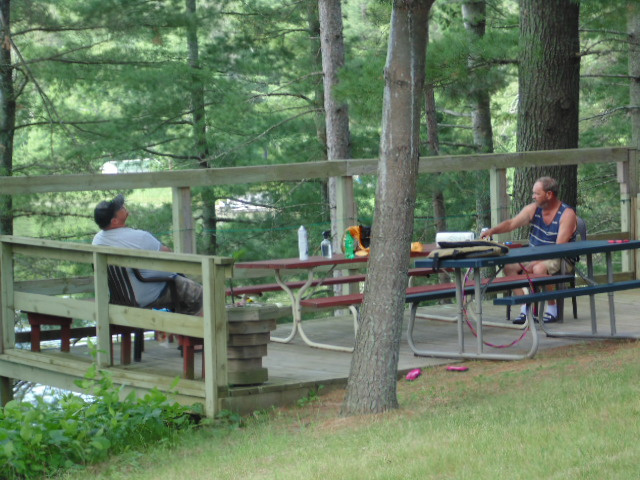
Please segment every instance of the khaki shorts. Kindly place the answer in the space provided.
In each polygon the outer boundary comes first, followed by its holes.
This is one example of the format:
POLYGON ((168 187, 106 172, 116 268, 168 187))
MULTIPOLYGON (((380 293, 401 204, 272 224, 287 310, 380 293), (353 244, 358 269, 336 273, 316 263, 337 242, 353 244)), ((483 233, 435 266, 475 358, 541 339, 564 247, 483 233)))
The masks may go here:
MULTIPOLYGON (((546 265, 548 274, 553 275, 560 273, 561 269, 563 274, 572 274, 575 270, 574 262, 570 260, 564 259, 549 259, 542 262, 546 265)), ((531 261, 524 264, 526 266, 530 265, 531 261)))
MULTIPOLYGON (((184 276, 179 275, 175 277, 175 283, 179 306, 177 313, 182 313, 192 315, 198 315, 202 312, 203 298, 203 287, 198 283, 184 276)), ((170 288, 166 288, 160 296, 160 297, 145 308, 173 308, 170 288)))

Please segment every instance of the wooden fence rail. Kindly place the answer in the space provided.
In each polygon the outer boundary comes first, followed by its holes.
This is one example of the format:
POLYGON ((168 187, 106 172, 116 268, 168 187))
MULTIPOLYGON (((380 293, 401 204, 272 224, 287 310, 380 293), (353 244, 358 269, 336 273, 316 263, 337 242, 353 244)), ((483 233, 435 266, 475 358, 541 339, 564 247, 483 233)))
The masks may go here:
MULTIPOLYGON (((97 341, 97 364, 101 367, 108 367, 112 362, 110 344, 110 325, 114 324, 151 330, 160 330, 204 339, 205 363, 205 409, 208 415, 214 415, 219 408, 218 389, 227 387, 227 317, 225 303, 225 279, 231 275, 233 260, 221 257, 165 252, 154 252, 94 246, 65 242, 10 236, 0 236, 0 261, 1 353, 15 349, 15 312, 19 310, 81 319, 96 325, 97 341), (115 265, 187 273, 202 280, 204 294, 203 317, 112 305, 109 304, 109 294, 107 282, 107 265, 115 265), (93 291, 95 300, 77 299, 69 296, 59 297, 54 294, 64 291, 70 293, 91 291, 85 278, 77 282, 64 279, 59 282, 43 279, 27 282, 14 282, 14 266, 18 256, 52 259, 77 263, 87 263, 93 266, 93 291)), ((30 380, 49 385, 46 373, 40 371, 40 375, 30 380)))

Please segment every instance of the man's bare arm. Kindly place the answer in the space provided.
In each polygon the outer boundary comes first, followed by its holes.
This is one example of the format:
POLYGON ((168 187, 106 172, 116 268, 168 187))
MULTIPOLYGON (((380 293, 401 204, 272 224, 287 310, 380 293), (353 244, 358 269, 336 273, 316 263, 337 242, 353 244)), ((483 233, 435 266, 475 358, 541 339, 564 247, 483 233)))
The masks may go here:
POLYGON ((559 229, 557 239, 557 244, 568 243, 571 239, 576 230, 577 226, 577 221, 575 212, 572 208, 567 208, 563 213, 560 219, 559 229))
POLYGON ((514 217, 504 221, 495 227, 491 228, 485 232, 482 238, 490 237, 497 234, 510 232, 518 228, 528 225, 533 217, 536 209, 536 203, 531 203, 525 207, 514 217))

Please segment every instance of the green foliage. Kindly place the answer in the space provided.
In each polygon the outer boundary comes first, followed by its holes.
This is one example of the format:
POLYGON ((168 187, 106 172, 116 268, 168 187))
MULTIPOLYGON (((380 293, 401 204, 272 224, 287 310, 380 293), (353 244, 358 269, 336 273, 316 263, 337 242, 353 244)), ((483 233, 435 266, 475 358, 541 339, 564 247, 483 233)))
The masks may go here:
MULTIPOLYGON (((323 141, 322 82, 316 2, 288 2, 276 0, 197 2, 196 18, 190 19, 182 0, 44 0, 36 2, 11 2, 17 101, 13 175, 35 175, 98 172, 106 161, 153 158, 167 169, 198 168, 202 155, 212 167, 317 161, 326 157, 323 141), (192 92, 203 92, 204 143, 195 140, 192 92), (190 65, 187 30, 195 27, 198 39, 198 69, 190 65)), ((513 152, 516 147, 517 76, 519 12, 517 2, 487 1, 486 34, 481 38, 472 37, 464 28, 460 2, 435 2, 431 12, 426 81, 435 87, 440 151, 441 155, 476 153, 471 125, 472 97, 481 88, 490 93, 494 151, 513 152)), ((228 255, 244 260, 295 254, 295 230, 303 223, 310 229, 310 239, 318 239, 330 222, 324 182, 306 181, 228 186, 194 190, 198 251, 228 255), (264 207, 242 213, 221 211, 220 206, 233 198, 264 207), (216 206, 217 219, 209 217, 216 206)), ((630 137, 627 67, 626 0, 597 0, 581 3, 581 147, 628 145, 630 137)), ((385 59, 393 1, 342 2, 346 61, 335 94, 349 106, 352 157, 378 158, 385 59)), ((93 204, 111 194, 80 193, 15 196, 16 233, 50 238, 89 241, 96 230, 91 218, 93 204)), ((479 214, 477 178, 464 172, 421 176, 416 214, 416 239, 432 240, 435 222, 431 197, 437 186, 444 194, 449 229, 475 229, 479 214)), ((165 244, 172 244, 168 202, 149 201, 137 208, 131 225, 155 233, 165 244)), ((361 223, 372 224, 376 179, 355 179, 361 223)), ((601 207, 584 194, 579 207, 597 218, 611 203, 613 188, 609 183, 600 196, 601 207)), ((593 169, 580 172, 580 191, 591 192, 593 169)), ((421 134, 424 143, 428 133, 424 122, 421 134)), ((430 150, 423 142, 423 155, 430 150)))
POLYGON ((39 396, 34 403, 10 401, 0 413, 0 468, 3 478, 11 479, 26 478, 41 478, 72 467, 94 463, 103 460, 112 455, 134 449, 142 449, 160 442, 170 443, 175 440, 177 431, 194 427, 194 418, 186 407, 170 403, 164 394, 154 389, 142 398, 136 398, 133 392, 124 399, 120 399, 121 389, 116 388, 108 371, 98 371, 95 363, 87 372, 83 380, 76 383, 92 397, 65 394, 52 403, 47 403, 39 396))
POLYGON ((320 402, 320 392, 324 387, 324 385, 319 385, 317 389, 311 388, 305 396, 299 399, 298 399, 297 403, 298 407, 305 407, 312 404, 320 402))

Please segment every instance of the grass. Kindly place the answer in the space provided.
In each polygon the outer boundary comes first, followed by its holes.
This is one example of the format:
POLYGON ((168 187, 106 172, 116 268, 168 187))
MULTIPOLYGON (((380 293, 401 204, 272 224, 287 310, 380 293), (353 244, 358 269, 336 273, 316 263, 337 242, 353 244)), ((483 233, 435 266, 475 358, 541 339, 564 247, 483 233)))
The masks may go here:
POLYGON ((468 362, 469 371, 462 373, 447 372, 443 367, 426 368, 415 382, 400 381, 398 387, 401 409, 381 415, 340 417, 339 412, 343 392, 335 391, 290 408, 277 409, 248 418, 243 428, 224 430, 205 428, 184 438, 177 448, 169 450, 160 447, 144 454, 130 454, 91 469, 68 475, 68 479, 82 478, 113 479, 306 479, 596 479, 637 478, 640 445, 637 440, 640 429, 640 353, 635 342, 607 341, 548 350, 531 360, 516 362, 468 362))

